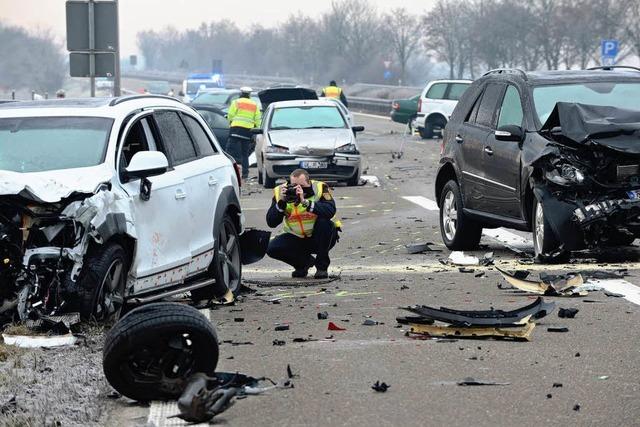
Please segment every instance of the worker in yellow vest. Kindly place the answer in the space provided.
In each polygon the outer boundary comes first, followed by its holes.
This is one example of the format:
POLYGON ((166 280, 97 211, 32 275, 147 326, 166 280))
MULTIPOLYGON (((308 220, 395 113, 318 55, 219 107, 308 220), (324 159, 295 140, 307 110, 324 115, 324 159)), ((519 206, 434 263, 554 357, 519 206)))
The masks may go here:
POLYGON ((240 97, 231 102, 227 115, 230 126, 229 135, 225 151, 234 157, 235 160, 242 165, 242 179, 248 178, 249 168, 249 164, 248 159, 253 146, 251 129, 256 128, 261 126, 261 114, 260 107, 251 97, 252 88, 247 87, 242 87, 240 97))
POLYGON ((328 268, 330 264, 329 252, 339 239, 338 235, 341 225, 335 218, 336 212, 336 206, 329 187, 324 182, 311 180, 307 171, 298 168, 290 176, 289 182, 275 187, 271 205, 266 216, 267 223, 272 229, 283 223, 283 233, 270 241, 267 252, 269 256, 291 265, 294 269, 291 277, 298 278, 303 278, 308 275, 308 271, 312 266, 316 267, 315 279, 323 279, 328 277, 328 268))
POLYGON ((327 87, 323 88, 321 95, 323 97, 339 99, 343 103, 345 107, 348 107, 348 103, 343 91, 342 88, 338 87, 335 81, 333 79, 327 87))

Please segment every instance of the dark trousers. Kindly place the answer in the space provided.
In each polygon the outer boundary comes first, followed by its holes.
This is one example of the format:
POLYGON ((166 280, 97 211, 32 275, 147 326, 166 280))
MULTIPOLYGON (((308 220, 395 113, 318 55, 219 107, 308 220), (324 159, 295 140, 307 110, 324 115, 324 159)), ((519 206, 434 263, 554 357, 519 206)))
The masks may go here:
POLYGON ((249 174, 249 164, 248 159, 251 153, 253 147, 251 130, 246 128, 238 127, 231 127, 225 151, 233 157, 237 163, 241 164, 242 168, 242 178, 247 178, 249 174))
POLYGON ((315 266, 319 270, 327 270, 330 264, 329 252, 335 245, 338 239, 338 233, 333 222, 330 220, 322 218, 317 218, 314 227, 312 237, 308 238, 301 238, 289 233, 282 234, 270 241, 267 252, 270 257, 284 262, 299 270, 306 269, 313 265, 312 260, 312 255, 316 254, 315 266))

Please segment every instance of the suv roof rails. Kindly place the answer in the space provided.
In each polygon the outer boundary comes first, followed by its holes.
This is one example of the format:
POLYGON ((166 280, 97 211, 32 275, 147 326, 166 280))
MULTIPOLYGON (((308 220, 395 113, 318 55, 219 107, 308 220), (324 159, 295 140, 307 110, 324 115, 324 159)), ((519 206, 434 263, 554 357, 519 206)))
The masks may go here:
POLYGON ((483 77, 488 75, 495 74, 519 74, 525 80, 527 80, 527 74, 523 70, 516 68, 497 68, 499 69, 494 69, 490 70, 483 74, 483 77))
POLYGON ((618 65, 612 65, 608 66, 601 66, 591 67, 586 70, 605 70, 609 71, 615 69, 627 69, 636 71, 640 71, 640 68, 634 66, 618 65))
POLYGON ((181 102, 179 100, 173 97, 168 96, 164 95, 142 94, 137 94, 133 95, 128 95, 117 97, 111 100, 108 106, 115 106, 127 101, 140 99, 153 98, 159 99, 172 100, 177 102, 181 102))

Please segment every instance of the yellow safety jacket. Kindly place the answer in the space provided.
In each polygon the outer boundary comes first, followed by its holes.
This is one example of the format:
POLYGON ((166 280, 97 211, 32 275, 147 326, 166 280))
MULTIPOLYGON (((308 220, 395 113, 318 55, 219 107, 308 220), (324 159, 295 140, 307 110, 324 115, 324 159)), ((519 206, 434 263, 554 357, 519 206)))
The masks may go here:
POLYGON ((231 104, 228 111, 227 117, 231 127, 241 127, 249 129, 261 126, 261 114, 260 109, 256 102, 249 98, 241 98, 234 99, 231 104))
MULTIPOLYGON (((301 238, 307 238, 312 236, 313 230, 317 216, 302 205, 289 202, 285 208, 283 226, 283 231, 289 233, 293 234, 301 238)), ((315 203, 321 200, 323 187, 327 185, 320 181, 311 180, 311 185, 314 191, 314 195, 305 199, 311 202, 315 203)), ((274 188, 274 196, 277 203, 280 199, 281 188, 287 185, 282 184, 274 188)), ((336 228, 340 229, 342 225, 335 215, 332 219, 336 228)))
POLYGON ((323 89, 323 90, 325 97, 331 98, 335 98, 339 99, 343 90, 339 87, 335 86, 328 86, 323 89))

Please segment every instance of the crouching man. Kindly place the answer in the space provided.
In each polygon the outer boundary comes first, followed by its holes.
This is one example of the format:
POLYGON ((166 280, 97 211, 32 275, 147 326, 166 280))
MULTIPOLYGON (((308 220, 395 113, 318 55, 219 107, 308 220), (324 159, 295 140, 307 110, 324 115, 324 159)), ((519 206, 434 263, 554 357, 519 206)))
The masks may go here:
POLYGON ((283 223, 283 233, 270 241, 267 252, 270 257, 284 262, 295 268, 291 277, 302 278, 307 276, 309 270, 312 266, 316 267, 315 279, 328 278, 328 268, 330 264, 329 251, 337 243, 340 226, 339 221, 335 220, 336 208, 330 189, 324 182, 310 180, 308 173, 302 169, 297 169, 291 174, 289 182, 276 187, 271 205, 266 216, 268 226, 274 228, 283 223))

